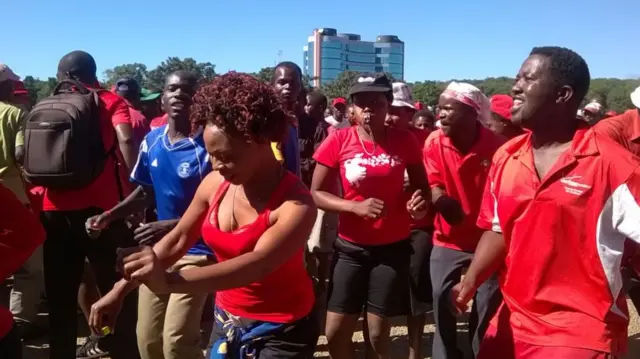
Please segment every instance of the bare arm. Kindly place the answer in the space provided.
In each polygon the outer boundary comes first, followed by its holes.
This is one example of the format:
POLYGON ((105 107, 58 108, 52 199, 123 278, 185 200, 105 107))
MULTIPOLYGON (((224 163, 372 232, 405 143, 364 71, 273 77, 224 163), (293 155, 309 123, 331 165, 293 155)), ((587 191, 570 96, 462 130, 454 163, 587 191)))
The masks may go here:
POLYGON ((115 206, 110 211, 112 220, 125 218, 134 213, 142 211, 152 204, 153 204, 154 198, 153 187, 148 187, 138 186, 129 196, 115 206))
POLYGON ((20 165, 22 165, 24 160, 24 135, 26 116, 26 112, 21 110, 19 115, 16 129, 16 133, 14 154, 14 158, 16 162, 20 165))
POLYGON ((468 284, 473 284, 475 288, 483 283, 495 273, 503 265, 507 252, 506 244, 503 235, 499 233, 491 231, 486 231, 482 236, 480 241, 476 249, 472 263, 464 278, 464 282, 468 284))
POLYGON ((133 131, 132 127, 130 123, 124 123, 116 126, 115 129, 117 136, 120 150, 123 156, 123 158, 129 172, 133 168, 136 162, 138 149, 133 135, 133 131))
POLYGON ((260 280, 280 266, 293 256, 304 246, 315 222, 317 210, 311 198, 306 195, 295 195, 297 197, 286 202, 278 209, 274 224, 260 237, 253 251, 217 264, 166 274, 169 292, 178 293, 207 293, 213 290, 221 290, 245 286, 260 280))
POLYGON ((506 243, 502 234, 497 232, 489 231, 485 231, 477 247, 471 264, 461 283, 457 284, 452 291, 453 301, 454 299, 459 314, 465 311, 468 304, 475 294, 478 287, 499 270, 503 264, 506 257, 507 251, 506 243))
POLYGON ((317 162, 313 175, 311 187, 311 193, 315 202, 319 208, 327 211, 336 212, 354 212, 354 207, 357 202, 346 200, 334 194, 336 185, 339 178, 337 169, 331 168, 317 162))
POLYGON ((440 213, 448 224, 453 225, 459 224, 465 219, 465 214, 459 202, 453 198, 449 197, 444 189, 439 187, 431 187, 431 193, 433 206, 436 212, 440 213))
MULTIPOLYGON (((185 255, 189 249, 193 246, 200 237, 201 225, 207 213, 211 196, 216 191, 222 180, 219 174, 213 172, 206 177, 200 185, 192 201, 184 215, 181 217, 176 227, 172 230, 157 243, 153 246, 153 250, 158 258, 163 269, 169 268, 185 255)), ((123 297, 139 286, 140 282, 122 279, 115 285, 113 290, 118 292, 119 296, 123 297)))
POLYGON ((413 191, 417 190, 421 190, 423 194, 423 198, 428 202, 431 202, 431 197, 432 195, 423 164, 419 163, 420 164, 415 164, 407 165, 406 169, 409 179, 409 183, 410 187, 413 191))

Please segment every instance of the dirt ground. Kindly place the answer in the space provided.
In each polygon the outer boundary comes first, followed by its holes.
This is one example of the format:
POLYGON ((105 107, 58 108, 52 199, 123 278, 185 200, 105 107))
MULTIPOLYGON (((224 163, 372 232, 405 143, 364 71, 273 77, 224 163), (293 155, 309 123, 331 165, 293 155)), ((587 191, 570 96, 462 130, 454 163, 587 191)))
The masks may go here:
MULTIPOLYGON (((408 357, 408 342, 407 329, 403 322, 404 318, 396 318, 391 329, 393 359, 403 359, 408 357)), ((623 359, 635 359, 640 358, 640 318, 629 301, 631 316, 631 321, 629 333, 629 353, 623 359)), ((24 359, 48 359, 48 345, 45 337, 44 339, 38 342, 25 344, 24 359)), ((431 343, 433 338, 434 328, 432 317, 428 317, 424 330, 423 341, 423 350, 424 358, 431 358, 431 343)), ((359 331, 354 334, 354 339, 358 358, 364 358, 364 347, 362 333, 363 332, 359 331)), ((329 358, 325 337, 320 337, 318 345, 318 350, 315 356, 319 358, 329 358)), ((468 342, 466 324, 462 320, 458 324, 459 342, 462 344, 468 342)), ((82 333, 86 334, 86 327, 81 317, 78 317, 82 333)), ((78 344, 82 343, 83 338, 78 338, 78 344)))

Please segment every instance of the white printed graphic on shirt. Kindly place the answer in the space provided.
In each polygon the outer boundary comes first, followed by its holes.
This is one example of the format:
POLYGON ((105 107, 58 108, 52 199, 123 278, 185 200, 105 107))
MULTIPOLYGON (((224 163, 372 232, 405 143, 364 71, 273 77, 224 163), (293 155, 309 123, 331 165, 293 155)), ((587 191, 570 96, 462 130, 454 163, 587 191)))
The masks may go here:
POLYGON ((582 176, 571 176, 569 177, 565 177, 559 180, 564 186, 565 192, 571 194, 578 196, 583 194, 583 193, 591 188, 591 186, 579 182, 577 181, 582 179, 582 176))
POLYGON ((355 155, 352 159, 345 161, 344 165, 345 171, 345 177, 350 184, 355 187, 358 187, 360 183, 367 175, 367 171, 366 167, 380 167, 385 166, 394 167, 402 162, 398 157, 392 157, 385 153, 367 158, 363 158, 364 154, 360 153, 355 155))

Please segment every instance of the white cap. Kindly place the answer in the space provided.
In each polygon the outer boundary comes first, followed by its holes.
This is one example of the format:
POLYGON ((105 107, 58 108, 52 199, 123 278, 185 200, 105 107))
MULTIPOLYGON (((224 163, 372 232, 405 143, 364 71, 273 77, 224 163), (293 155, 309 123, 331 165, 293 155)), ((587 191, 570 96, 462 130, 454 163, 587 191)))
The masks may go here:
POLYGON ((393 99, 392 106, 397 107, 408 107, 415 110, 415 106, 412 97, 411 91, 407 84, 402 82, 396 82, 392 84, 393 94, 393 99))
POLYGON ((596 101, 593 101, 591 102, 585 106, 584 110, 589 112, 596 113, 601 113, 603 109, 603 107, 600 103, 596 101))
POLYGON ((15 81, 19 81, 20 77, 15 74, 9 67, 9 66, 3 63, 0 63, 0 82, 3 82, 9 80, 15 81))
POLYGON ((630 96, 632 102, 635 107, 640 109, 640 87, 638 87, 632 92, 630 96))

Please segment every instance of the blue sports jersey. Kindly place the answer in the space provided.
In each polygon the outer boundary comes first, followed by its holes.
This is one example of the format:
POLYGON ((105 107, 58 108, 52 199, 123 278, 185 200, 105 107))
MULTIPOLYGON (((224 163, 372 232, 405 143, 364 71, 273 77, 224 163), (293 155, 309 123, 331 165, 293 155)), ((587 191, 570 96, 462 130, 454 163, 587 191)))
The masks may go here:
MULTIPOLYGON (((147 134, 141 144, 138 159, 129 179, 139 185, 152 187, 155 193, 158 220, 165 220, 178 219, 184 214, 195 195, 197 189, 204 178, 212 169, 208 154, 205 148, 201 129, 193 138, 185 138, 171 145, 167 135, 168 125, 164 125, 147 134)), ((197 244, 187 252, 191 254, 204 255, 211 255, 213 251, 200 239, 197 244)))

